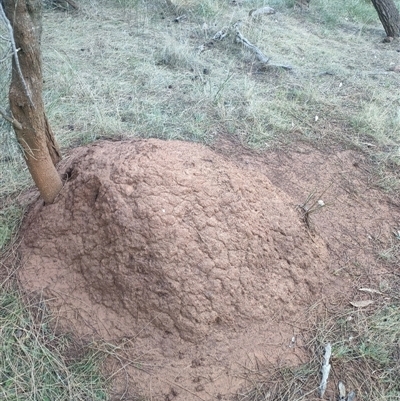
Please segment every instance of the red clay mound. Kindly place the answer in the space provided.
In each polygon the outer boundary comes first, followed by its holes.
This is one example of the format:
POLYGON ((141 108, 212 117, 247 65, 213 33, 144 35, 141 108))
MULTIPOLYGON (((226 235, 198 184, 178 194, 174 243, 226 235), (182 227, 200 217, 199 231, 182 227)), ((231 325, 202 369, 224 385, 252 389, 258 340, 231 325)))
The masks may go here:
MULTIPOLYGON (((150 343, 153 352, 168 336, 168 351, 160 351, 160 355, 184 359, 183 353, 177 356, 179 348, 216 342, 224 358, 237 358, 239 350, 233 350, 227 343, 245 345, 265 341, 265 330, 272 322, 291 321, 301 309, 319 296, 329 279, 326 269, 327 253, 325 245, 307 232, 289 197, 277 188, 261 173, 246 171, 200 144, 149 140, 132 142, 101 142, 75 151, 63 168, 69 179, 55 203, 45 206, 39 200, 26 219, 21 250, 24 265, 19 275, 23 286, 30 290, 42 291, 54 308, 61 308, 60 323, 68 322, 78 335, 97 335, 107 339, 134 336, 141 344, 150 343)), ((187 393, 182 399, 190 400, 187 393)))

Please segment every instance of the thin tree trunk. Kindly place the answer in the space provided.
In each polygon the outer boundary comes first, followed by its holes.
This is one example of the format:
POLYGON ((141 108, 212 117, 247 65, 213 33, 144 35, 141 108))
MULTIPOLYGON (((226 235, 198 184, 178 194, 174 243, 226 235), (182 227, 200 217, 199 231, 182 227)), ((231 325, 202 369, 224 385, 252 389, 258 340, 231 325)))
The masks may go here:
POLYGON ((14 118, 22 125, 22 129, 14 128, 18 140, 24 151, 24 156, 30 172, 42 196, 46 203, 52 203, 62 187, 62 182, 54 165, 61 159, 60 152, 45 114, 42 95, 43 83, 41 53, 40 48, 42 13, 42 0, 4 0, 5 12, 13 28, 15 44, 18 50, 18 61, 13 59, 12 79, 9 92, 10 107, 14 118))
POLYGON ((400 33, 400 17, 399 12, 393 0, 372 0, 372 2, 378 14, 378 15, 388 37, 399 37, 400 33))

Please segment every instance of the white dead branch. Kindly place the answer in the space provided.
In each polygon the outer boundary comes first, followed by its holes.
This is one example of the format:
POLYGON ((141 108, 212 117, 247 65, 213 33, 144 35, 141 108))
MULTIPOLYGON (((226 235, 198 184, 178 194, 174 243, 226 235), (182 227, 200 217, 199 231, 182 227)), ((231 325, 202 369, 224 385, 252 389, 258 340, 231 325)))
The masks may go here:
POLYGON ((229 33, 229 27, 225 27, 220 30, 221 31, 216 32, 212 39, 215 40, 223 40, 229 33))
POLYGON ((263 63, 267 64, 270 58, 264 55, 262 51, 256 46, 251 43, 248 39, 244 37, 239 28, 241 24, 241 21, 236 22, 234 26, 236 33, 236 41, 242 44, 253 52, 261 63, 263 63))
POLYGON ((319 386, 319 390, 320 398, 324 398, 322 397, 324 396, 327 386, 328 379, 331 367, 330 363, 331 351, 332 351, 330 342, 325 347, 325 352, 321 369, 321 374, 322 376, 321 381, 319 386))
MULTIPOLYGON (((235 42, 242 45, 252 52, 260 63, 259 70, 278 69, 283 69, 290 70, 293 68, 289 65, 277 64, 269 64, 270 58, 263 53, 262 50, 248 40, 243 34, 240 29, 242 23, 241 19, 231 26, 224 27, 215 33, 210 41, 204 43, 197 48, 198 52, 201 53, 214 45, 214 41, 221 41, 230 35, 234 31, 235 38, 235 42)), ((266 6, 259 9, 250 10, 249 17, 252 18, 257 16, 276 13, 274 9, 268 6, 266 6)))
POLYGON ((272 7, 266 6, 258 9, 254 9, 249 12, 249 16, 253 18, 255 18, 264 15, 269 15, 274 14, 277 12, 272 7))

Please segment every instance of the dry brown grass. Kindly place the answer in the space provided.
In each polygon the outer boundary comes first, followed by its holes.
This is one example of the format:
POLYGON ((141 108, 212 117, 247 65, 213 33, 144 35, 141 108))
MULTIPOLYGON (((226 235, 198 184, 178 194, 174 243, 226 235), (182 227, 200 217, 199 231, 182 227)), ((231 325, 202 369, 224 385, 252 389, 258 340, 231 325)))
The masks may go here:
MULTIPOLYGON (((245 146, 263 149, 281 146, 296 146, 297 141, 306 141, 317 147, 352 147, 368 154, 376 173, 376 183, 386 190, 398 190, 398 168, 400 164, 400 106, 398 92, 400 75, 389 71, 390 67, 400 63, 399 43, 382 44, 384 33, 370 4, 361 0, 314 0, 309 11, 292 10, 293 1, 271 0, 268 4, 276 8, 277 13, 252 22, 248 18, 248 10, 265 4, 260 0, 244 1, 240 7, 223 0, 175 0, 172 8, 160 0, 116 0, 110 1, 82 0, 79 13, 67 13, 48 10, 45 14, 43 45, 46 109, 64 153, 70 148, 88 143, 100 138, 151 137, 197 141, 211 143, 220 133, 234 136, 245 146), (199 53, 197 49, 223 27, 241 19, 242 33, 276 63, 292 64, 292 71, 263 69, 248 51, 228 38, 199 53), (173 21, 176 15, 186 15, 178 24, 173 21)), ((329 340, 334 345, 335 378, 345 377, 349 387, 357 389, 360 399, 399 400, 399 314, 398 299, 391 295, 389 301, 370 313, 349 311, 328 317, 312 331, 309 343, 310 363, 300 367, 265 371, 261 366, 247 375, 251 388, 239 398, 244 401, 310 399, 317 384, 321 344, 329 340)), ((5 246, 18 228, 23 209, 17 196, 32 183, 9 126, 0 119, 0 246, 5 246)), ((3 289, 0 297, 2 318, 2 351, 9 353, 21 339, 14 333, 22 327, 27 347, 27 355, 6 354, 12 359, 2 360, 4 371, 26 365, 25 373, 35 365, 24 364, 36 353, 43 360, 47 358, 64 372, 69 372, 58 355, 45 347, 40 329, 30 330, 30 318, 18 296, 3 289)), ((0 66, 0 102, 6 102, 10 65, 3 62, 0 66)), ((398 254, 399 243, 395 242, 390 250, 383 250, 381 257, 389 259, 398 254)), ((23 375, 15 375, 17 386, 23 375)), ((6 42, 0 41, 1 50, 7 46, 6 42)))

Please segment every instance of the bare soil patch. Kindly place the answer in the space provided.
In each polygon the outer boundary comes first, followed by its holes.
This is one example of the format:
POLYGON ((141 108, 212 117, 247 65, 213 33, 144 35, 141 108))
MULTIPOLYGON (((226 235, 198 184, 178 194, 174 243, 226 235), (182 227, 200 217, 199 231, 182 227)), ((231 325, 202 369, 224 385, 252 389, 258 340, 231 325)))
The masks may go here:
POLYGON ((240 164, 245 168, 263 173, 276 187, 288 194, 297 205, 303 204, 309 195, 315 192, 314 200, 320 197, 327 206, 311 216, 312 231, 325 243, 329 250, 329 268, 336 274, 345 275, 359 283, 375 283, 387 274, 386 267, 393 261, 380 257, 381 253, 396 244, 394 234, 400 227, 400 193, 386 193, 376 185, 378 180, 370 159, 359 152, 344 148, 335 148, 317 149, 302 142, 287 150, 257 153, 243 148, 225 138, 221 138, 215 146, 216 150, 240 164))
POLYGON ((110 142, 104 141, 73 151, 60 169, 69 178, 56 202, 49 206, 38 200, 27 215, 22 233, 20 282, 26 290, 43 293, 54 311, 58 313, 60 326, 81 337, 129 341, 132 347, 127 356, 134 362, 124 368, 129 387, 154 400, 229 399, 243 384, 239 374, 243 367, 262 360, 277 364, 295 364, 304 358, 301 333, 306 321, 320 307, 350 297, 355 281, 374 280, 385 272, 376 257, 376 247, 390 242, 392 228, 400 222, 399 205, 366 183, 363 158, 349 150, 328 155, 304 147, 296 152, 256 155, 222 139, 216 146, 217 153, 202 145, 173 141, 146 140, 142 141, 110 142), (314 188, 327 189, 325 202, 331 206, 313 217, 314 233, 307 229, 296 207, 314 188))

